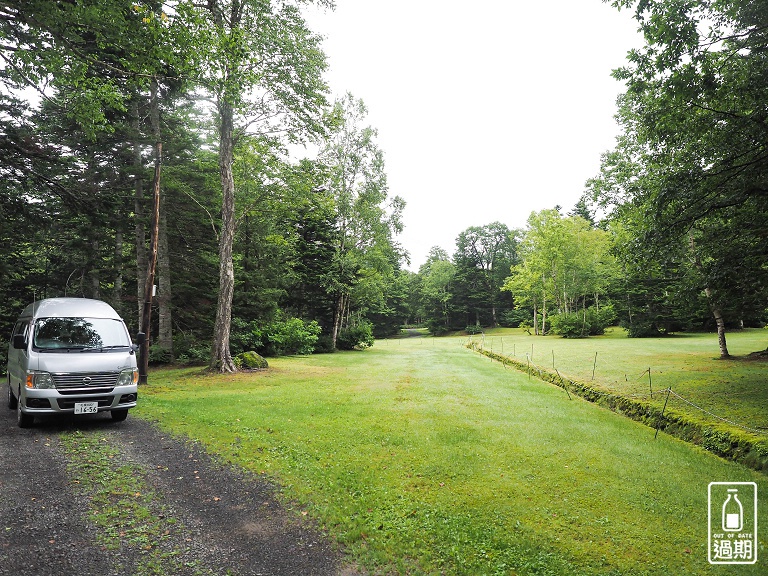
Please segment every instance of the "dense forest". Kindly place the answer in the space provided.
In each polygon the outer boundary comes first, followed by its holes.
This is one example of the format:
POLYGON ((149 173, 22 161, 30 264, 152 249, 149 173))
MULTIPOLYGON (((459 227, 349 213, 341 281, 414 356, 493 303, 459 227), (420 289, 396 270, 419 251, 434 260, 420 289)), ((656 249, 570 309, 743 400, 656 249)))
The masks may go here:
POLYGON ((493 326, 522 326, 535 335, 552 332, 575 338, 601 333, 607 325, 622 324, 631 336, 661 335, 683 330, 717 329, 722 356, 728 356, 726 330, 768 322, 768 1, 612 1, 616 8, 633 10, 646 41, 614 75, 626 83, 617 118, 623 133, 574 208, 544 207, 517 231, 500 222, 465 229, 450 252, 436 246, 418 272, 407 271, 408 255, 398 242, 405 202, 388 189, 384 156, 362 100, 350 94, 333 102, 323 76, 327 65, 319 37, 305 25, 299 0, 122 1, 118 0, 0 0, 0 263, 0 340, 5 339, 18 312, 33 299, 66 295, 100 298, 117 308, 132 328, 151 334, 146 356, 154 361, 202 362, 214 370, 236 371, 238 353, 248 350, 273 355, 365 347, 405 325, 425 325, 435 334, 493 326), (318 153, 296 158, 304 148, 318 153))

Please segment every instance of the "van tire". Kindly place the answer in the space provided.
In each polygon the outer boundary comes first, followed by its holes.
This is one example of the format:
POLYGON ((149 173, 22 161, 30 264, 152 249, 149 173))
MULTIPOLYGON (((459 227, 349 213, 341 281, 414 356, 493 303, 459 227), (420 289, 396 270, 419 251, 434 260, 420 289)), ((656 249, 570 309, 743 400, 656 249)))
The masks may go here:
POLYGON ((21 407, 21 403, 17 401, 17 408, 16 406, 17 414, 17 423, 19 428, 28 428, 32 426, 34 422, 34 415, 23 413, 21 407))
POLYGON ((9 382, 7 387, 8 391, 8 396, 7 405, 9 409, 14 410, 16 409, 17 405, 17 400, 12 391, 11 385, 9 382))
POLYGON ((112 410, 111 413, 112 420, 117 422, 124 421, 127 417, 128 413, 128 409, 121 409, 119 410, 112 410))

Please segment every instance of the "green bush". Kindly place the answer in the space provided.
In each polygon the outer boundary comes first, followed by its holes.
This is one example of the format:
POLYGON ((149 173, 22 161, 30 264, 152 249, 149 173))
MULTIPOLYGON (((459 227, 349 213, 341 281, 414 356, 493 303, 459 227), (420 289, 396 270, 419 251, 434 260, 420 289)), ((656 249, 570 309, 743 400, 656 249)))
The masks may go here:
POLYGON ((334 352, 333 342, 331 335, 324 334, 319 336, 314 348, 314 353, 320 354, 323 353, 330 353, 334 352))
POLYGON ((355 326, 340 330, 337 336, 336 347, 339 350, 361 350, 373 345, 374 341, 372 330, 373 328, 371 323, 367 321, 363 321, 355 326))
POLYGON ((558 314, 550 316, 551 323, 553 332, 567 338, 581 338, 589 335, 591 327, 589 320, 585 318, 584 314, 580 312, 558 314))
POLYGON ((604 305, 598 309, 593 306, 587 307, 587 319, 591 326, 589 334, 592 335, 600 335, 605 333, 605 329, 615 323, 617 318, 617 315, 612 305, 604 305))
POLYGON ((519 327, 523 322, 527 322, 530 325, 532 325, 532 315, 530 310, 524 309, 511 309, 503 312, 500 316, 500 324, 505 327, 519 327))
POLYGON ((173 360, 171 350, 164 348, 157 344, 156 344, 149 347, 149 364, 154 365, 170 364, 173 360))
POLYGON ((566 338, 580 338, 592 335, 599 335, 604 334, 605 328, 611 325, 616 319, 616 314, 612 306, 608 305, 598 309, 593 306, 591 306, 585 310, 564 314, 558 314, 550 316, 551 323, 553 332, 561 335, 566 338))
POLYGON ((477 325, 470 325, 466 327, 465 332, 470 335, 478 334, 483 333, 483 330, 481 326, 477 325))
POLYGON ((450 328, 446 326, 442 320, 438 319, 429 319, 426 323, 426 327, 431 334, 435 336, 440 336, 445 334, 449 332, 450 328))
POLYGON ((298 318, 290 318, 284 321, 277 321, 270 324, 266 327, 263 334, 265 342, 264 351, 267 356, 276 356, 296 354, 307 355, 312 353, 321 331, 319 324, 314 320, 306 322, 298 318))
POLYGON ((253 321, 249 322, 233 316, 231 321, 230 340, 230 348, 235 355, 241 352, 251 350, 260 350, 264 347, 262 333, 259 322, 253 321))
POLYGON ((305 355, 313 352, 321 330, 319 324, 315 321, 306 322, 298 318, 278 319, 268 323, 253 321, 248 322, 233 318, 230 339, 230 346, 233 353, 238 354, 245 351, 254 350, 263 356, 271 357, 296 354, 305 355))
POLYGON ((184 365, 203 365, 209 363, 211 356, 211 351, 210 347, 196 346, 189 346, 184 349, 179 351, 176 360, 177 363, 184 365))

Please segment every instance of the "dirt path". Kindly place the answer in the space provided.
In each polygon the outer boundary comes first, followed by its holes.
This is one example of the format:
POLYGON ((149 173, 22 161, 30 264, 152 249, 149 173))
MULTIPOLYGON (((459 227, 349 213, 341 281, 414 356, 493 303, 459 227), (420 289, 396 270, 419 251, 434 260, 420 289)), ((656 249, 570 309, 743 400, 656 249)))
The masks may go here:
POLYGON ((163 435, 154 425, 131 416, 123 423, 113 423, 108 416, 45 419, 30 429, 17 429, 14 413, 2 406, 0 410, 0 575, 59 576, 63 574, 94 575, 163 574, 183 575, 316 575, 353 576, 359 572, 344 564, 342 557, 324 537, 275 500, 275 488, 260 478, 215 462, 194 445, 163 435), (113 469, 128 470, 130 482, 102 480, 113 469), (141 504, 126 514, 117 499, 135 496, 141 504), (142 486, 133 494, 120 494, 120 485, 142 486), (120 523, 121 528, 112 530, 110 514, 120 523), (112 499, 112 504, 104 504, 104 498, 112 499))

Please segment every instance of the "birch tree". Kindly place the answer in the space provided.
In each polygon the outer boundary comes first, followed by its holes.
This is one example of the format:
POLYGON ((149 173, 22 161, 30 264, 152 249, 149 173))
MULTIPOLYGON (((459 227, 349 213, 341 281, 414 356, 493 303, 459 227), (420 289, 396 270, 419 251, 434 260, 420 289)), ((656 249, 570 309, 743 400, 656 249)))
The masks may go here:
MULTIPOLYGON (((372 276, 381 266, 387 266, 392 258, 376 258, 386 252, 396 253, 393 237, 402 230, 401 214, 405 203, 400 197, 389 198, 383 153, 375 142, 377 130, 364 125, 367 113, 364 103, 348 93, 342 100, 336 102, 333 114, 334 129, 320 157, 330 170, 330 190, 334 197, 336 206, 337 243, 335 247, 334 271, 328 277, 328 291, 335 295, 335 310, 331 335, 334 348, 338 334, 351 310, 353 291, 363 278, 372 276)), ((394 259, 400 258, 394 253, 394 259)))

